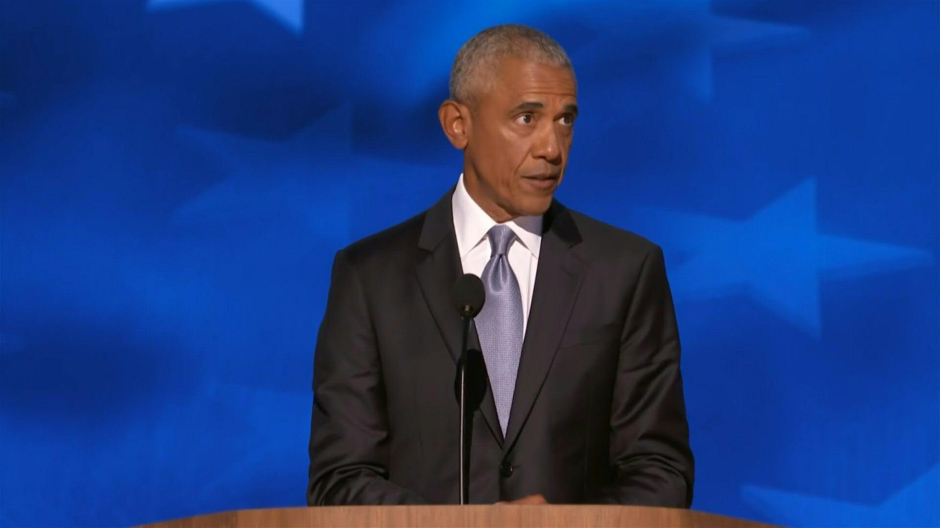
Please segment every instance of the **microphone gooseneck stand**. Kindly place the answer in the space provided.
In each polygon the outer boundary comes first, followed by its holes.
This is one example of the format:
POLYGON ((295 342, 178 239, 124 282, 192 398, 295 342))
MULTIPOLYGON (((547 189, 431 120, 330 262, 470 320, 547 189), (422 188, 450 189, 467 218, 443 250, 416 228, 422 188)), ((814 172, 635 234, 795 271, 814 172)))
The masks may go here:
POLYGON ((462 316, 463 322, 461 357, 458 363, 460 392, 459 412, 461 417, 459 430, 460 440, 460 480, 459 489, 461 505, 469 504, 469 454, 468 421, 472 418, 472 414, 468 417, 467 406, 467 345, 472 317, 462 316))
POLYGON ((471 353, 468 353, 468 341, 472 320, 482 309, 485 299, 485 289, 479 277, 471 274, 464 274, 453 286, 453 299, 458 312, 462 319, 462 336, 460 358, 457 365, 457 376, 455 387, 459 408, 460 423, 459 428, 459 499, 461 505, 469 504, 470 433, 472 429, 472 420, 474 408, 482 397, 480 368, 477 352, 471 359, 471 353), (472 360, 474 365, 468 377, 468 366, 472 360))

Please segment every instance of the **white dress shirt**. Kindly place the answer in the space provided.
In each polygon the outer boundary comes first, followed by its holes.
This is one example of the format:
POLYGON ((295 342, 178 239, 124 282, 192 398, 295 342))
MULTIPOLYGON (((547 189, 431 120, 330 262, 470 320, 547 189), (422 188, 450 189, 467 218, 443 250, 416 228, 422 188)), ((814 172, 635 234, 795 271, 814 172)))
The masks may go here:
MULTIPOLYGON (((461 174, 452 198, 453 217, 458 249, 464 273, 482 276, 484 268, 491 256, 491 249, 487 234, 496 223, 473 199, 467 191, 461 174)), ((505 223, 516 233, 516 238, 510 246, 508 253, 509 263, 519 283, 523 314, 523 332, 525 332, 536 276, 541 239, 542 215, 520 217, 505 223)))

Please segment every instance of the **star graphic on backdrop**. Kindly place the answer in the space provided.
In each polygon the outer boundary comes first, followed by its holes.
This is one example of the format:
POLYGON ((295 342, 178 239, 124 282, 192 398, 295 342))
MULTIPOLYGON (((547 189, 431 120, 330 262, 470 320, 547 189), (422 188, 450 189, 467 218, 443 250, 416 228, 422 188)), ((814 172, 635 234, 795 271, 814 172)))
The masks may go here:
POLYGON ((276 218, 285 212, 313 232, 341 243, 349 237, 350 199, 350 181, 326 176, 338 168, 336 161, 351 156, 351 108, 347 104, 325 114, 285 142, 276 142, 183 126, 177 131, 181 140, 190 147, 208 154, 224 167, 229 174, 227 178, 211 187, 180 206, 173 215, 176 221, 230 222, 234 218, 276 218))
MULTIPOLYGON (((582 33, 599 35, 591 41, 571 47, 569 51, 577 71, 621 72, 625 58, 641 55, 657 48, 670 76, 697 99, 710 100, 712 96, 712 66, 714 54, 729 51, 804 40, 810 35, 806 28, 784 24, 727 17, 713 13, 710 0, 685 0, 681 2, 627 2, 604 0, 580 1, 528 2, 453 3, 442 4, 434 13, 440 23, 427 25, 427 6, 424 1, 399 3, 383 17, 381 24, 365 34, 367 50, 408 58, 396 61, 398 67, 376 81, 375 87, 384 91, 392 87, 400 97, 413 102, 422 100, 438 90, 443 72, 449 71, 455 52, 464 41, 484 27, 519 20, 541 26, 557 23, 588 28, 582 33), (421 36, 413 39, 400 39, 402 32, 421 36)), ((629 73, 624 72, 613 82, 618 82, 629 73)))
POLYGON ((276 222, 286 214, 292 218, 289 222, 307 226, 312 233, 340 244, 348 242, 353 233, 352 218, 355 213, 359 228, 370 230, 386 227, 413 215, 416 208, 434 203, 442 191, 433 182, 448 183, 457 177, 455 170, 386 160, 352 152, 352 108, 347 103, 325 114, 284 142, 258 139, 182 126, 177 133, 185 144, 212 157, 225 168, 229 176, 179 206, 174 214, 174 221, 226 224, 235 219, 254 218, 254 224, 276 222), (382 204, 381 214, 362 214, 371 206, 382 204))
POLYGON ((304 0, 149 0, 147 6, 150 11, 193 6, 211 3, 232 2, 247 2, 255 6, 281 24, 297 34, 302 33, 304 24, 304 0))
POLYGON ((743 500, 773 518, 785 520, 791 526, 934 526, 940 519, 936 498, 940 495, 940 466, 935 466, 924 474, 899 490, 880 504, 869 505, 755 486, 745 485, 741 490, 743 500), (933 519, 910 518, 918 512, 933 512, 933 519))
MULTIPOLYGON (((265 288, 256 279, 247 289, 253 292, 251 299, 241 295, 204 317, 239 321, 238 327, 201 345, 212 351, 238 352, 228 364, 232 379, 251 385, 275 386, 284 379, 272 368, 258 369, 246 360, 256 348, 280 344, 276 354, 293 361, 295 340, 306 338, 304 333, 262 339, 267 329, 262 325, 281 324, 270 320, 271 310, 252 307, 256 303, 300 302, 302 312, 316 314, 323 306, 296 300, 297 288, 307 288, 310 294, 325 297, 329 281, 329 264, 335 252, 352 241, 397 224, 437 201, 458 176, 459 169, 390 161, 354 152, 352 137, 352 107, 346 104, 327 112, 284 140, 259 139, 189 127, 179 127, 177 134, 182 144, 205 156, 221 168, 219 179, 181 201, 168 218, 177 231, 200 239, 199 250, 208 259, 205 271, 220 288, 274 272, 280 277, 265 288), (215 255, 224 255, 224 261, 216 261, 215 255)), ((283 323, 286 332, 299 332, 300 316, 293 315, 283 323)), ((302 378, 295 370, 289 374, 302 378)))
POLYGON ((617 3, 609 10, 586 10, 579 12, 602 37, 571 53, 575 63, 582 71, 615 71, 620 56, 647 53, 651 43, 659 43, 668 75, 689 93, 702 101, 711 101, 713 94, 713 65, 715 55, 727 52, 802 41, 809 37, 809 31, 802 27, 770 22, 735 18, 713 13, 710 0, 691 0, 682 2, 666 2, 655 4, 617 3), (634 26, 635 30, 623 31, 624 27, 634 26))
POLYGON ((677 297, 685 300, 704 299, 743 293, 750 295, 787 321, 818 337, 821 325, 819 283, 821 278, 849 278, 932 264, 933 258, 930 251, 819 233, 816 220, 816 180, 808 179, 787 192, 746 220, 739 221, 651 208, 637 209, 632 226, 639 226, 646 233, 669 241, 671 248, 689 257, 670 269, 670 282, 677 297))

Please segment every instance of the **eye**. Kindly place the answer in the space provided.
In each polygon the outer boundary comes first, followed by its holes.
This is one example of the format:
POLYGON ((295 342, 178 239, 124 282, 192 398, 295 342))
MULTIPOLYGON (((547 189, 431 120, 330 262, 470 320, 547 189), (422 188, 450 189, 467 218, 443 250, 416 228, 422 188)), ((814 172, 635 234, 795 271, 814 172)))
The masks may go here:
POLYGON ((572 126, 574 122, 574 118, 575 117, 570 114, 566 114, 560 118, 563 125, 568 126, 572 126))
POLYGON ((524 113, 516 117, 516 121, 521 124, 531 124, 534 120, 533 114, 529 113, 524 113))

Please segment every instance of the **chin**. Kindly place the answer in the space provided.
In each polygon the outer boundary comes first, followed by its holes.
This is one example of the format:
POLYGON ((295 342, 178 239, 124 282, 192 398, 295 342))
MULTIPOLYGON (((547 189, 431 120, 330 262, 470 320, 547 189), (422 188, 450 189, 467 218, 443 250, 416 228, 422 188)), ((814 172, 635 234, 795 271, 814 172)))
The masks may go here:
POLYGON ((517 211, 524 216, 536 216, 543 215, 550 207, 552 200, 552 195, 542 196, 525 199, 518 203, 517 211))

